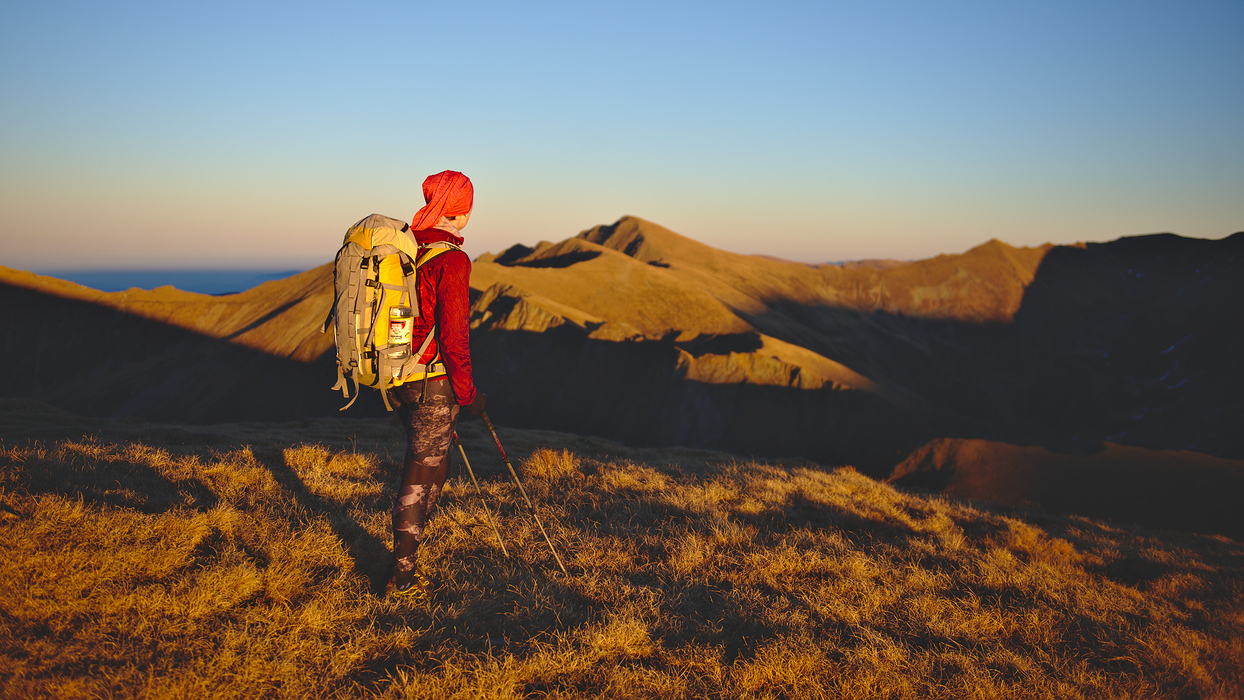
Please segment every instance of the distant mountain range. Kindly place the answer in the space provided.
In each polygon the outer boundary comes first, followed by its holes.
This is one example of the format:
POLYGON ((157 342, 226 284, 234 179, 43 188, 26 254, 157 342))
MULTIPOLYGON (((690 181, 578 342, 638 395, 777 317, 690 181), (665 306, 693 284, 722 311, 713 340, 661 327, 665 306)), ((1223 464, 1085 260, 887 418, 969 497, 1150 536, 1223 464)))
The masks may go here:
POLYGON ((124 291, 133 288, 152 290, 162 286, 173 286, 180 290, 213 295, 234 294, 250 289, 263 282, 281 279, 297 274, 301 269, 183 269, 75 269, 43 271, 39 274, 55 277, 105 292, 124 291))
MULTIPOLYGON (((1099 244, 1015 248, 995 240, 964 253, 911 262, 809 265, 719 251, 639 218, 628 217, 557 243, 520 246, 478 258, 472 272, 472 345, 478 380, 497 422, 605 436, 637 444, 706 446, 762 456, 800 455, 955 494, 1092 511, 1099 498, 1057 499, 1057 484, 1034 482, 1030 474, 1074 474, 1081 493, 1103 492, 1133 464, 1160 465, 1135 471, 1151 489, 1164 487, 1185 463, 1198 470, 1197 490, 1244 496, 1244 372, 1239 358, 1244 355, 1244 233, 1213 241, 1154 234, 1099 244), (1030 486, 1005 489, 985 483, 1021 461, 1030 486), (1125 460, 1106 442, 1134 447, 1125 460), (1204 453, 1195 460, 1171 457, 1179 451, 1204 453)), ((84 414, 135 415, 167 422, 283 421, 334 413, 344 401, 326 389, 334 379, 331 338, 318 332, 333 297, 330 264, 235 295, 212 297, 169 289, 109 293, 0 267, 5 395, 31 397, 84 414)), ((1239 517, 1216 512, 1196 528, 1244 534, 1239 517)), ((380 415, 384 411, 376 394, 362 396, 351 415, 380 415)), ((1126 504, 1095 513, 1146 520, 1126 504)))

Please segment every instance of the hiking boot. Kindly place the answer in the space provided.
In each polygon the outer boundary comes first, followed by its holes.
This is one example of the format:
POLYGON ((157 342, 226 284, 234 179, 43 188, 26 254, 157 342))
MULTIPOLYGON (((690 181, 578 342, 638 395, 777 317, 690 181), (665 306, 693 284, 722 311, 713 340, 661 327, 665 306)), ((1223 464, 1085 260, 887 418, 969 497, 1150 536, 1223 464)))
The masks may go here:
MULTIPOLYGON (((422 602, 428 599, 430 582, 417 567, 410 581, 400 585, 392 585, 389 595, 395 598, 412 602, 422 602)), ((395 583, 392 578, 390 584, 395 583)))

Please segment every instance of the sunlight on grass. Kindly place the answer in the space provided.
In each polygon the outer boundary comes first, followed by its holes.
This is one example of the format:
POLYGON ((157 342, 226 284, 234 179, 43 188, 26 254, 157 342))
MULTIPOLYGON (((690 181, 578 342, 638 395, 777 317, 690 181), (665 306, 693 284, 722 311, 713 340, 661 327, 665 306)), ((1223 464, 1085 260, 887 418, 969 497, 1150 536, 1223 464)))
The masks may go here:
POLYGON ((1114 527, 1085 519, 989 510, 960 502, 903 493, 846 468, 830 472, 812 466, 748 463, 712 453, 630 449, 546 433, 505 432, 507 444, 572 575, 564 577, 478 426, 463 425, 463 439, 511 556, 504 558, 475 491, 462 479, 449 484, 423 557, 435 587, 429 604, 411 607, 379 596, 386 569, 396 434, 387 427, 360 438, 354 424, 320 422, 309 442, 306 426, 238 427, 236 442, 68 436, 51 442, 0 443, 0 631, 0 694, 6 697, 582 697, 1236 697, 1244 693, 1244 547, 1230 540, 1114 527))

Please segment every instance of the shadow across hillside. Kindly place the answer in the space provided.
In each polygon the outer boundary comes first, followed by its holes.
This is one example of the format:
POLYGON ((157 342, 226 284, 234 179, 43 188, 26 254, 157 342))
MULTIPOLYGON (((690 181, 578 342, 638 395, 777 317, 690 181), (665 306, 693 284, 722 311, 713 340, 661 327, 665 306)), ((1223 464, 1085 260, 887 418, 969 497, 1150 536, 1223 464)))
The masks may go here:
POLYGON ((111 453, 115 447, 90 438, 62 442, 62 451, 72 469, 54 461, 34 460, 21 464, 21 480, 24 493, 31 495, 66 494, 87 505, 105 508, 124 508, 148 514, 165 513, 175 509, 210 510, 218 505, 220 498, 199 480, 165 475, 144 462, 145 453, 121 458, 111 453), (100 453, 109 453, 106 459, 100 459, 100 453))
POLYGON ((1157 450, 1106 443, 1094 454, 1060 454, 1041 448, 980 440, 942 439, 923 446, 897 467, 887 480, 896 485, 1014 506, 1035 506, 1053 512, 1071 513, 1164 528, 1187 529, 1202 533, 1224 535, 1238 539, 1244 536, 1244 514, 1238 506, 1244 494, 1244 461, 1223 459, 1193 452, 1157 450))
MULTIPOLYGON (((679 348, 672 336, 662 340, 619 342, 591 339, 585 329, 565 324, 541 333, 496 330, 472 332, 472 351, 477 383, 489 393, 489 411, 498 421, 518 427, 535 427, 600 436, 636 445, 676 445, 724 449, 746 455, 801 456, 829 463, 850 464, 881 473, 939 432, 930 413, 902 408, 870 392, 827 388, 813 390, 751 384, 712 384, 684 379, 678 368, 679 348)), ((705 339, 706 347, 736 344, 737 338, 705 339)))
POLYGON ((971 323, 771 301, 769 312, 746 318, 761 331, 843 362, 891 392, 944 419, 938 423, 956 430, 942 437, 980 437, 1077 453, 1095 450, 1103 440, 1154 448, 1192 450, 1234 459, 1244 458, 1244 369, 1238 360, 1244 350, 1244 271, 1240 264, 1244 233, 1217 242, 1155 235, 1081 247, 1056 247, 1046 255, 1012 323, 971 323))
POLYGON ((523 267, 546 268, 565 268, 578 263, 594 259, 600 255, 600 251, 576 250, 565 252, 557 255, 526 260, 536 249, 520 244, 516 244, 495 257, 492 261, 502 265, 523 267))
POLYGON ((592 340, 587 330, 568 323, 543 333, 477 329, 472 340, 480 380, 499 419, 519 425, 599 435, 634 444, 710 447, 742 454, 807 457, 827 464, 852 464, 872 475, 953 495, 1234 536, 1244 532, 1233 504, 1243 495, 1238 462, 1203 466, 1209 455, 1230 460, 1244 459, 1244 369, 1237 360, 1244 348, 1244 281, 1239 264, 1244 234, 1217 242, 1161 235, 1049 250, 1010 323, 958 321, 768 299, 766 312, 744 317, 759 331, 837 360, 871 379, 905 407, 867 392, 690 382, 679 372, 679 348, 695 356, 758 351, 751 335, 702 336, 689 344, 666 339, 620 343, 592 340), (964 453, 966 441, 992 444, 974 460, 946 458, 964 453), (895 467, 919 455, 910 473, 892 474, 895 467), (947 444, 925 456, 916 448, 947 444), (1108 442, 1142 449, 1122 452, 1108 442))
MULTIPOLYGON (((309 363, 283 358, 100 305, 0 283, 0 322, 6 330, 0 350, 0 361, 6 369, 1 394, 37 399, 81 415, 137 416, 160 422, 207 423, 242 421, 279 421, 334 414, 346 401, 329 389, 336 376, 331 354, 309 363)), ((382 414, 384 409, 362 406, 353 415, 382 414)))

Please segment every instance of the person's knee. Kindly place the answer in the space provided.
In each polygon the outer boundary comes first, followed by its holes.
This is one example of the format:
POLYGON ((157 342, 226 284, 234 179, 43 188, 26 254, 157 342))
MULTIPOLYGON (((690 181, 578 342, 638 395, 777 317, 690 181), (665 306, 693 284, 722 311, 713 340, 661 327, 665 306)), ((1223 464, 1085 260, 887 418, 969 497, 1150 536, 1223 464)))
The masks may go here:
POLYGON ((427 482, 416 482, 416 483, 404 485, 395 499, 394 504, 395 510, 400 510, 415 506, 425 501, 430 490, 427 482))

